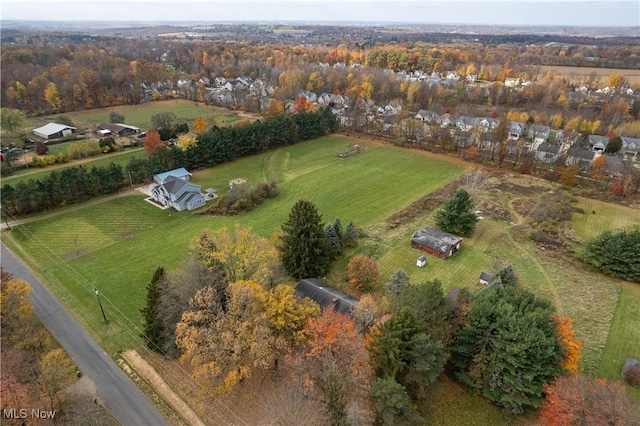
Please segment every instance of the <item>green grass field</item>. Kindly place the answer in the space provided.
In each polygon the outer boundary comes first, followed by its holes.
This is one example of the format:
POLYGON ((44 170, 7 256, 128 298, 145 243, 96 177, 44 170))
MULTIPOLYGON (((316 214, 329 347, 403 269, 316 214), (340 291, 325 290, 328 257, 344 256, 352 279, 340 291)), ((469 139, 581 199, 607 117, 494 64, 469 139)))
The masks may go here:
POLYGON ((44 220, 37 220, 16 228, 8 235, 7 242, 13 241, 23 247, 34 266, 73 310, 83 319, 111 352, 133 344, 126 330, 128 322, 140 326, 139 310, 144 304, 146 286, 156 267, 175 268, 189 255, 189 242, 205 228, 231 227, 239 221, 267 238, 284 222, 292 205, 298 198, 308 198, 314 202, 327 221, 339 216, 366 228, 461 174, 461 167, 413 153, 404 149, 371 145, 366 152, 347 159, 337 158, 337 152, 355 141, 346 138, 330 137, 308 142, 194 173, 193 180, 204 188, 213 187, 222 192, 232 178, 246 178, 247 184, 273 177, 280 181, 280 196, 247 214, 231 218, 195 216, 188 212, 169 214, 145 202, 143 195, 124 197, 55 215, 44 220), (114 320, 105 328, 94 310, 95 298, 91 290, 94 285, 100 290, 111 314, 120 317, 121 324, 114 320))
MULTIPOLYGON (((221 127, 231 125, 246 119, 231 111, 206 105, 202 103, 184 100, 152 101, 131 106, 120 106, 60 114, 69 117, 77 128, 90 128, 102 122, 109 122, 109 115, 113 111, 125 116, 125 123, 138 127, 143 131, 152 128, 151 117, 157 113, 166 112, 173 112, 179 121, 185 121, 193 131, 194 127, 194 121, 201 116, 206 122, 208 127, 215 125, 221 127)), ((35 128, 41 126, 45 123, 52 120, 55 116, 48 116, 33 120, 29 120, 27 124, 35 128)))
MULTIPOLYGON (((22 255, 111 354, 125 348, 140 347, 141 309, 145 302, 146 286, 157 267, 176 268, 189 256, 189 242, 206 227, 213 229, 240 223, 269 238, 286 219, 292 205, 300 198, 307 198, 316 204, 325 221, 340 217, 344 223, 352 219, 366 234, 352 254, 365 253, 377 258, 381 286, 400 266, 409 274, 413 284, 435 279, 441 280, 445 292, 455 286, 466 287, 475 292, 482 289, 478 282, 480 272, 512 264, 524 285, 553 303, 559 314, 572 318, 577 335, 584 345, 582 365, 585 370, 617 381, 624 357, 636 357, 640 350, 640 319, 637 308, 640 297, 640 286, 615 280, 589 270, 570 256, 542 250, 507 220, 485 219, 479 222, 473 237, 465 239, 461 250, 446 261, 428 255, 426 268, 417 268, 414 261, 424 253, 410 247, 410 237, 415 230, 434 224, 433 212, 427 212, 393 229, 386 226, 385 219, 422 196, 457 178, 464 172, 463 166, 418 152, 340 136, 334 136, 307 142, 193 173, 192 180, 205 188, 214 187, 222 194, 231 179, 244 178, 249 186, 260 180, 276 179, 281 187, 279 196, 252 211, 236 217, 195 216, 191 212, 169 213, 146 203, 143 195, 126 196, 72 208, 18 227, 3 236, 3 240, 22 255), (339 151, 355 142, 368 147, 364 153, 344 159, 336 157, 339 151), (92 290, 95 285, 100 291, 110 323, 104 325, 92 290)), ((433 424, 497 424, 506 423, 497 409, 454 383, 443 383, 443 394, 435 402, 433 424), (464 422, 453 415, 465 412, 464 422)), ((579 204, 587 213, 574 215, 572 226, 581 239, 596 235, 603 230, 640 223, 640 211, 579 198, 579 204)), ((491 189, 474 195, 478 202, 503 202, 505 210, 511 208, 518 197, 534 197, 531 192, 513 197, 496 178, 491 189)), ((336 262, 326 280, 339 287, 345 286, 346 257, 336 262)), ((521 224, 527 219, 514 213, 513 220, 521 224)))

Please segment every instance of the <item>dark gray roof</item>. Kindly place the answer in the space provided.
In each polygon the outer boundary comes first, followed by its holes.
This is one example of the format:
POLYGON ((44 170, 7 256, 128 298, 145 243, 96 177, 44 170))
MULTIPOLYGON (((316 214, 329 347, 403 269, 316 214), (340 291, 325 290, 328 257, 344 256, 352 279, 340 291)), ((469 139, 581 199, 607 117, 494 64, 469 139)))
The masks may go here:
POLYGON ((494 275, 488 272, 484 271, 480 274, 480 275, 479 279, 483 281, 490 282, 494 277, 494 275))
POLYGON ((429 247, 442 253, 447 253, 451 247, 461 242, 463 238, 457 236, 446 232, 429 227, 416 231, 413 235, 411 241, 429 247))
POLYGON ((174 176, 168 176, 164 181, 164 187, 168 193, 173 194, 177 194, 179 190, 189 183, 189 182, 174 176))
POLYGON ((315 278, 309 278, 301 280, 296 286, 295 293, 297 296, 302 298, 307 297, 319 304, 322 309, 328 306, 334 306, 334 310, 343 313, 349 313, 354 306, 358 303, 358 299, 347 294, 315 278))
POLYGON ((569 157, 573 157, 578 159, 589 160, 589 161, 593 160, 595 156, 595 152, 576 147, 575 147, 570 150, 568 155, 569 157))
POLYGON ((558 154, 560 150, 560 147, 556 145, 546 145, 545 144, 538 146, 537 151, 538 152, 542 152, 554 154, 558 154))

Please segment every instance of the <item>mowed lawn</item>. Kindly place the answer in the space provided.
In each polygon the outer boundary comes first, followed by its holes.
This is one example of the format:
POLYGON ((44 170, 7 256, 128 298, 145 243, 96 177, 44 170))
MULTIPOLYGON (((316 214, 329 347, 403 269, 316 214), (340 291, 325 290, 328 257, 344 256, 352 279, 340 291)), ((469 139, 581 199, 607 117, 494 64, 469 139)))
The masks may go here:
POLYGON ((286 219, 293 204, 302 197, 314 202, 326 222, 340 216, 344 221, 352 220, 359 226, 368 227, 382 220, 411 202, 459 176, 464 170, 461 166, 435 159, 404 149, 379 145, 341 137, 326 137, 194 173, 193 180, 205 189, 212 187, 224 192, 230 179, 245 178, 247 185, 273 177, 280 182, 281 195, 251 212, 235 217, 194 216, 191 212, 168 213, 144 201, 144 195, 123 197, 73 210, 15 228, 2 238, 13 248, 18 244, 32 265, 50 284, 56 293, 85 323, 111 352, 141 344, 139 339, 141 320, 139 310, 145 305, 146 287, 158 265, 173 270, 189 256, 189 242, 205 228, 233 227, 235 223, 250 226, 261 235, 269 238, 286 219), (337 157, 337 153, 354 142, 369 146, 366 152, 344 159, 337 157), (110 322, 104 326, 93 291, 94 286, 99 289, 110 322))
MULTIPOLYGON (((619 291, 619 297, 609 333, 602 361, 597 371, 598 375, 614 380, 619 380, 622 368, 626 358, 633 358, 638 359, 640 352, 640 283, 616 281, 619 291)), ((607 230, 615 231, 622 228, 640 227, 640 211, 632 208, 610 204, 590 199, 578 198, 579 206, 586 210, 584 215, 574 215, 572 223, 575 231, 584 240, 594 237, 607 230)), ((640 400, 640 389, 627 386, 628 393, 633 396, 636 400, 640 400)))
MULTIPOLYGON (((178 100, 154 101, 130 106, 118 106, 60 114, 70 118, 76 126, 81 128, 94 126, 103 122, 109 122, 110 112, 117 112, 125 117, 125 123, 138 127, 143 131, 152 129, 151 117, 156 114, 166 112, 171 112, 175 114, 179 122, 186 122, 193 131, 196 118, 202 117, 206 121, 208 129, 214 125, 221 127, 232 125, 246 119, 231 111, 207 105, 203 103, 180 99, 178 100)), ((47 116, 40 119, 38 124, 34 121, 29 121, 28 124, 38 127, 52 120, 56 116, 47 116)))

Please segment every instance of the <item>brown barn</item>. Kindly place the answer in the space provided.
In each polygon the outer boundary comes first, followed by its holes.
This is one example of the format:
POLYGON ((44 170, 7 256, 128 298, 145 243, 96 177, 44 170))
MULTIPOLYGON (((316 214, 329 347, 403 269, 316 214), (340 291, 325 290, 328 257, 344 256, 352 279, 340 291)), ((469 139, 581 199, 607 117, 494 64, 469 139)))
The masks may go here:
POLYGON ((411 238, 411 246, 414 248, 419 249, 443 259, 447 259, 460 248, 463 238, 432 228, 428 227, 423 229, 416 231, 411 238))

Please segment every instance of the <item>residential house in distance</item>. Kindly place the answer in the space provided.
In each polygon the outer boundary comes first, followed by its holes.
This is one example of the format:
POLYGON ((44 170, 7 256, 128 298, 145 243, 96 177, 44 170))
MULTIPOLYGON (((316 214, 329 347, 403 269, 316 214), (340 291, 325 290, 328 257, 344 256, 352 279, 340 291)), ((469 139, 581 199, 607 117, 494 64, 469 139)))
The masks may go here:
POLYGON ((519 85, 520 83, 520 79, 518 78, 506 78, 504 84, 506 87, 510 87, 513 88, 519 85))
POLYGON ((313 103, 317 102, 319 100, 318 99, 317 95, 313 92, 306 90, 301 90, 298 94, 298 98, 303 97, 303 96, 309 101, 313 103))
POLYGON ((566 165, 577 165, 580 170, 584 171, 589 170, 596 158, 596 152, 577 147, 573 147, 569 152, 566 162, 566 165))
POLYGON ((621 137, 622 145, 620 152, 625 159, 630 159, 635 161, 637 155, 640 148, 640 139, 627 137, 621 137))
POLYGON ((136 134, 140 132, 140 129, 136 127, 120 123, 102 123, 97 126, 97 133, 103 136, 112 136, 121 137, 136 134))
POLYGON ((411 238, 411 247, 425 251, 442 259, 447 259, 460 249, 463 238, 457 236, 446 232, 429 227, 416 231, 411 238))
POLYGON ((488 132, 493 130, 500 124, 500 120, 499 119, 489 118, 485 117, 485 118, 480 119, 479 123, 482 127, 482 131, 484 132, 488 132))
POLYGON ((510 122, 508 131, 509 133, 509 137, 513 139, 517 139, 521 138, 524 133, 525 128, 524 123, 518 122, 510 122))
POLYGON ((67 135, 76 133, 77 129, 71 126, 55 123, 49 123, 44 126, 34 129, 33 132, 35 135, 45 139, 54 139, 61 138, 67 135))
POLYGON ((316 302, 323 309, 332 306, 336 312, 345 313, 350 313, 354 306, 358 303, 358 299, 343 292, 315 278, 307 278, 298 282, 295 288, 295 295, 301 298, 308 298, 316 302))
POLYGON ((560 146, 556 145, 540 144, 537 149, 535 156, 536 160, 549 164, 552 164, 557 162, 560 156, 561 150, 560 146))
POLYGON ((529 128, 527 135, 527 139, 534 141, 534 143, 541 144, 547 142, 549 138, 550 132, 550 127, 542 125, 532 124, 529 128))
POLYGON ((590 150, 601 153, 604 152, 609 142, 609 138, 604 136, 594 135, 589 135, 588 140, 590 150))
POLYGON ((417 114, 413 117, 416 119, 424 122, 430 124, 435 123, 439 123, 440 121, 440 116, 436 113, 432 111, 428 110, 419 110, 417 114))
POLYGON ((475 117, 461 116, 456 120, 456 126, 460 129, 464 131, 470 131, 474 129, 475 127, 479 125, 480 121, 479 119, 475 117))
POLYGON ((178 211, 189 210, 205 205, 205 197, 202 193, 199 185, 190 182, 190 173, 184 168, 177 169, 154 175, 154 180, 157 185, 151 190, 151 197, 159 204, 166 207, 173 208, 178 211))
POLYGON ((455 122, 455 118, 449 113, 445 113, 440 116, 440 123, 442 127, 445 127, 450 126, 455 122))

